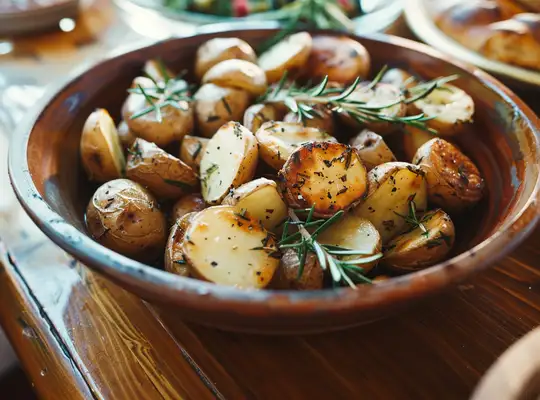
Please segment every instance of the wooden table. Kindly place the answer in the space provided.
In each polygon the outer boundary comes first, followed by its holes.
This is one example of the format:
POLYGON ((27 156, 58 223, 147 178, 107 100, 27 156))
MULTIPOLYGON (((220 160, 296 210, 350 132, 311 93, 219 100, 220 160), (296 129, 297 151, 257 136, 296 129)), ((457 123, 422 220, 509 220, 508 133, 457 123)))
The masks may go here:
POLYGON ((250 399, 463 399, 469 396, 482 375, 504 350, 540 323, 540 228, 516 251, 491 269, 446 294, 427 301, 395 317, 347 331, 322 335, 282 337, 267 337, 221 332, 183 322, 174 315, 156 309, 95 274, 54 246, 29 220, 10 195, 4 175, 0 195, 0 323, 7 332, 38 395, 44 399, 204 399, 209 398, 250 399))

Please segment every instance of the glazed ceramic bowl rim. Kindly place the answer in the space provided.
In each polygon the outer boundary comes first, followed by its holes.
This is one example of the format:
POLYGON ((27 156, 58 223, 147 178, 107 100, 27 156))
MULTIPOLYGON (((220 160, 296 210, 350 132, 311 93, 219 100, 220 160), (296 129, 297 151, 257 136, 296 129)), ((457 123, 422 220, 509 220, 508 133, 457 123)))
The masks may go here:
MULTIPOLYGON (((453 258, 422 271, 389 280, 373 286, 363 286, 356 290, 345 288, 332 290, 298 291, 248 290, 218 285, 194 279, 177 276, 125 257, 99 244, 70 224, 49 207, 36 188, 29 170, 27 145, 35 124, 47 110, 49 104, 63 90, 95 66, 110 58, 157 45, 163 42, 156 42, 148 47, 131 46, 114 52, 103 59, 75 71, 63 82, 50 90, 33 109, 32 116, 21 127, 12 139, 9 155, 9 173, 16 195, 26 211, 38 226, 57 244, 82 262, 117 281, 121 281, 128 276, 131 283, 152 292, 155 297, 171 295, 180 302, 206 308, 216 307, 223 310, 235 305, 243 305, 242 310, 248 313, 264 307, 269 312, 283 314, 305 313, 307 308, 315 312, 371 307, 386 296, 392 295, 391 303, 406 298, 420 297, 460 281, 474 272, 479 271, 517 246, 533 228, 539 218, 536 203, 540 190, 540 176, 536 177, 533 190, 525 205, 489 237, 471 249, 453 258), (522 224, 516 234, 509 238, 505 236, 505 230, 519 222, 520 218, 532 208, 534 212, 533 216, 522 224), (451 272, 446 273, 447 267, 453 267, 451 272), (481 255, 475 263, 473 257, 481 255), (499 253, 492 249, 502 249, 499 253), (204 305, 199 301, 204 297, 204 305)), ((457 66, 468 72, 517 108, 536 135, 535 145, 537 153, 539 148, 539 123, 533 111, 496 79, 474 67, 464 65, 424 45, 405 39, 379 34, 362 35, 367 39, 393 44, 426 54, 457 66)), ((203 36, 219 33, 232 33, 221 23, 218 30, 213 30, 207 26, 201 30, 203 36)), ((274 26, 263 25, 256 31, 271 31, 274 26)), ((180 40, 202 34, 199 32, 193 35, 165 40, 180 40)), ((239 33, 249 31, 249 29, 237 29, 239 33)))

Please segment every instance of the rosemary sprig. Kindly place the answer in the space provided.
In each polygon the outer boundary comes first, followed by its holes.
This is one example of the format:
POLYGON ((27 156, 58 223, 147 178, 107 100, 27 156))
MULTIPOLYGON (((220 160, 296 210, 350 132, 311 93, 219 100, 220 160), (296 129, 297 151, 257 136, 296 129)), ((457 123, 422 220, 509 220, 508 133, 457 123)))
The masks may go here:
MULTIPOLYGON (((334 88, 328 88, 328 77, 324 78, 321 83, 315 86, 298 88, 293 81, 290 87, 285 87, 287 75, 284 74, 278 85, 259 98, 257 102, 270 103, 284 103, 290 110, 298 115, 298 119, 303 122, 307 119, 311 119, 317 116, 319 111, 314 108, 315 105, 323 105, 335 112, 348 115, 360 123, 371 122, 388 122, 394 124, 401 124, 414 126, 431 133, 436 134, 436 130, 430 128, 425 124, 433 117, 428 117, 423 114, 402 117, 389 115, 383 111, 402 103, 407 104, 422 99, 441 86, 457 78, 455 75, 436 79, 416 86, 405 92, 403 98, 387 104, 374 106, 362 101, 355 100, 353 95, 362 80, 358 77, 350 86, 338 91, 334 88)), ((386 66, 377 75, 375 79, 362 89, 369 90, 375 87, 384 74, 386 66)))
POLYGON ((412 194, 414 195, 409 196, 408 201, 408 215, 401 214, 394 211, 395 214, 403 218, 410 226, 412 230, 418 228, 423 232, 422 235, 429 238, 429 230, 425 227, 424 222, 426 222, 425 218, 419 219, 417 215, 416 209, 416 205, 414 200, 417 193, 412 194))
POLYGON ((290 248, 296 250, 299 260, 298 279, 302 276, 304 269, 307 254, 310 252, 315 254, 322 269, 329 271, 333 282, 338 285, 344 283, 356 290, 356 284, 363 283, 371 283, 371 280, 364 275, 364 270, 357 265, 373 262, 382 257, 382 253, 373 254, 360 250, 349 249, 338 246, 322 244, 317 241, 317 236, 343 216, 344 212, 340 211, 327 220, 312 220, 315 207, 313 205, 310 209, 300 210, 295 210, 289 209, 288 213, 289 217, 284 224, 283 234, 281 240, 278 245, 281 250, 290 248), (350 256, 354 255, 367 257, 351 259, 342 259, 337 257, 350 256), (309 213, 304 222, 298 217, 297 213, 305 213, 309 213), (297 228, 297 232, 289 235, 289 229, 292 225, 297 228), (306 229, 311 227, 316 229, 311 233, 306 229))

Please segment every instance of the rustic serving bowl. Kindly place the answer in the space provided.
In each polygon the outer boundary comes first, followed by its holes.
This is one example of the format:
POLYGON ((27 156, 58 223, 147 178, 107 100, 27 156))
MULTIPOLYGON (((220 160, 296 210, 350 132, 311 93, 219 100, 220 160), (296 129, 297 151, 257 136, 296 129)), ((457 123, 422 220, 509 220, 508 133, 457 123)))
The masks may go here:
POLYGON ((30 216, 51 239, 73 256, 126 289, 157 305, 173 309, 179 317, 224 329, 265 333, 315 332, 340 329, 378 319, 414 301, 453 286, 486 267, 515 247, 532 229, 539 216, 539 120, 521 100, 495 79, 475 68, 460 64, 423 45, 403 39, 381 35, 356 38, 365 45, 372 57, 375 71, 384 64, 408 68, 427 78, 458 73, 462 77, 455 83, 472 95, 476 104, 475 128, 458 143, 476 162, 484 174, 488 191, 485 201, 470 214, 457 221, 458 241, 453 258, 426 270, 355 290, 347 289, 301 292, 241 290, 173 275, 122 256, 98 244, 87 235, 84 224, 84 209, 95 187, 88 182, 80 166, 78 148, 82 125, 89 113, 97 107, 105 107, 117 118, 131 80, 138 74, 145 59, 159 57, 179 70, 191 67, 197 47, 208 39, 218 36, 238 36, 253 44, 260 42, 277 31, 270 29, 258 29, 206 33, 179 39, 172 39, 105 59, 94 66, 78 73, 44 99, 42 104, 13 138, 10 156, 10 174, 17 196, 30 216))

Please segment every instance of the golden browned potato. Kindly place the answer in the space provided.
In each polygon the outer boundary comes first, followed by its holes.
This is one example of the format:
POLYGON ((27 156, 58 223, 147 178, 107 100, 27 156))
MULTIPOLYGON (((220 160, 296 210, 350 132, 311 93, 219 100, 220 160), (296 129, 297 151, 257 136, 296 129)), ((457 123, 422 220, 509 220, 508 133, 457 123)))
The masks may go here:
POLYGON ((130 130, 127 124, 123 119, 118 126, 117 129, 117 133, 122 146, 124 149, 128 149, 133 144, 137 137, 135 133, 130 130))
POLYGON ((382 242, 380 234, 372 223, 366 219, 357 216, 353 214, 349 214, 333 224, 319 235, 317 239, 321 244, 331 245, 354 250, 360 251, 364 254, 358 255, 337 256, 341 259, 349 261, 354 260, 360 260, 356 266, 362 268, 364 274, 368 273, 376 266, 379 261, 378 257, 382 257, 382 242))
POLYGON ((433 118, 426 122, 427 126, 437 131, 440 136, 453 136, 462 132, 466 126, 472 123, 474 112, 474 101, 466 92, 450 84, 446 84, 434 90, 427 96, 409 105, 409 113, 413 115, 422 113, 427 117, 433 118))
POLYGON ((305 76, 316 82, 323 79, 326 75, 330 81, 347 84, 352 82, 358 77, 364 79, 368 76, 370 69, 370 57, 365 47, 355 40, 344 36, 334 36, 320 35, 313 37, 311 52, 307 64, 309 66, 306 70, 305 76))
POLYGON ((414 201, 416 209, 421 213, 427 208, 427 191, 424 173, 418 166, 412 164, 400 162, 392 162, 378 165, 368 173, 369 191, 364 201, 353 210, 355 215, 369 220, 379 232, 384 244, 401 232, 407 225, 405 218, 399 215, 408 215, 410 202, 414 201))
POLYGON ((195 71, 198 78, 201 79, 210 68, 223 61, 231 59, 245 60, 253 63, 257 63, 257 57, 252 47, 246 42, 238 38, 215 38, 209 40, 199 47, 196 54, 195 71))
POLYGON ((180 149, 180 159, 185 163, 191 167, 196 171, 198 171, 200 166, 200 162, 204 153, 207 144, 209 139, 205 138, 187 135, 183 138, 180 149))
MULTIPOLYGON (((370 88, 367 83, 359 86, 348 98, 348 100, 359 101, 365 102, 366 105, 372 107, 379 107, 397 103, 397 104, 383 109, 377 112, 388 117, 402 117, 406 115, 407 107, 403 102, 404 98, 402 92, 395 86, 383 83, 378 83, 374 88, 370 88)), ((361 124, 351 116, 341 113, 340 115, 346 123, 352 126, 357 126, 364 125, 369 129, 381 135, 393 132, 400 127, 398 124, 394 124, 386 121, 368 121, 361 124)))
POLYGON ((239 187, 231 191, 223 201, 222 204, 235 206, 239 213, 245 210, 255 219, 261 221, 266 230, 274 231, 284 220, 287 216, 287 207, 280 195, 278 190, 277 185, 274 181, 264 178, 258 178, 239 187))
POLYGON ((325 218, 330 217, 340 210, 347 210, 360 202, 368 189, 367 172, 356 149, 344 144, 329 142, 311 142, 302 145, 292 153, 279 173, 280 181, 283 197, 291 208, 308 208, 314 206, 314 215, 325 218))
POLYGON ((221 62, 215 65, 206 72, 201 83, 213 83, 219 86, 226 87, 232 87, 246 91, 255 96, 261 95, 266 92, 268 86, 265 73, 258 65, 251 62, 238 59, 229 59, 221 62))
POLYGON ((103 184, 95 193, 87 206, 86 215, 86 224, 89 232, 96 241, 112 250, 141 261, 150 261, 163 252, 167 236, 167 226, 165 218, 154 196, 138 183, 125 179, 116 179, 103 184))
POLYGON ((289 112, 283 119, 284 122, 299 123, 307 127, 317 128, 317 129, 330 135, 333 135, 335 130, 334 118, 333 114, 331 110, 322 105, 315 105, 311 107, 315 110, 315 112, 312 119, 306 118, 302 122, 297 113, 289 112))
POLYGON ((454 244, 455 234, 454 226, 449 216, 440 209, 425 213, 420 219, 422 225, 398 236, 389 242, 384 257, 383 262, 385 266, 398 272, 409 272, 419 270, 435 264, 445 259, 454 244))
POLYGON ((367 170, 369 171, 378 165, 390 162, 396 161, 396 157, 380 135, 366 129, 362 131, 350 140, 350 145, 356 148, 367 170))
POLYGON ((122 176, 125 166, 125 160, 116 128, 113 121, 108 112, 104 109, 98 109, 89 116, 84 124, 80 144, 80 153, 83 166, 90 180, 101 182, 105 182, 122 176))
POLYGON ((230 121, 241 121, 245 111, 249 105, 250 96, 248 92, 233 88, 224 88, 211 83, 202 85, 194 95, 195 103, 195 113, 199 134, 206 137, 212 137, 221 126, 230 121))
POLYGON ((138 138, 130 149, 126 169, 126 176, 130 179, 141 184, 147 188, 160 199, 178 198, 184 194, 192 190, 198 183, 198 179, 194 170, 177 158, 169 154, 152 143, 145 141, 144 139, 138 138))
POLYGON ((200 193, 192 193, 181 197, 174 205, 172 210, 171 219, 174 224, 177 221, 186 214, 200 211, 206 208, 206 205, 200 193))
POLYGON ((296 251, 292 249, 287 249, 282 255, 279 267, 276 272, 272 285, 277 289, 304 290, 318 290, 323 288, 324 272, 320 266, 316 256, 312 253, 307 254, 302 274, 299 277, 299 267, 300 267, 298 255, 296 251))
POLYGON ((289 77, 296 75, 306 64, 312 48, 312 38, 310 34, 306 32, 300 32, 292 34, 281 41, 262 54, 259 58, 259 66, 265 71, 268 83, 278 82, 287 70, 289 77))
MULTIPOLYGON (((122 115, 129 127, 133 132, 137 132, 137 136, 162 147, 166 146, 171 143, 182 139, 184 135, 191 133, 194 128, 193 107, 186 101, 181 101, 169 100, 175 105, 168 105, 166 100, 169 95, 168 93, 160 93, 154 83, 149 78, 141 77, 137 77, 134 81, 131 89, 137 91, 137 93, 130 93, 125 102, 122 108, 122 115), (160 111, 157 115, 156 111, 149 109, 152 105, 142 93, 140 88, 148 94, 152 102, 156 106, 160 106, 160 111), (145 113, 148 109, 151 112, 145 113)), ((187 91, 187 83, 183 81, 176 81, 174 90, 181 89, 182 85, 187 91)))
POLYGON ((233 189, 251 180, 254 175, 258 160, 258 150, 257 141, 252 133, 237 122, 229 122, 220 128, 208 143, 201 160, 200 169, 202 196, 208 204, 219 205, 226 195, 233 189))
POLYGON ((418 165, 426 175, 427 187, 429 201, 441 207, 450 212, 457 212, 470 207, 480 201, 483 196, 484 182, 478 169, 471 159, 450 143, 440 138, 434 138, 420 147, 412 162, 418 165))
POLYGON ((282 107, 277 106, 273 104, 254 104, 247 109, 244 114, 243 124, 246 128, 252 132, 256 132, 261 127, 263 123, 271 121, 276 121, 280 120, 284 117, 285 113, 282 107))
POLYGON ((422 145, 435 137, 433 134, 422 129, 409 125, 405 125, 405 131, 403 137, 403 148, 407 161, 413 162, 412 161, 417 151, 422 145))
POLYGON ((200 279, 220 284, 242 288, 264 288, 269 284, 279 264, 279 254, 274 237, 265 230, 258 221, 254 219, 247 213, 239 214, 234 206, 214 206, 198 212, 185 233, 181 248, 185 259, 188 263, 192 275, 200 279))
POLYGON ((416 77, 403 69, 393 68, 386 71, 381 79, 381 83, 386 83, 401 89, 401 90, 408 89, 415 86, 418 83, 416 77))
POLYGON ((325 132, 320 131, 319 129, 307 127, 300 123, 292 123, 271 121, 263 124, 256 133, 255 135, 259 144, 260 157, 269 165, 274 168, 279 170, 284 164, 294 150, 298 148, 301 144, 309 142, 327 141, 336 142, 336 139, 325 132))
POLYGON ((146 76, 152 79, 156 82, 163 82, 168 80, 174 77, 176 75, 160 60, 154 59, 150 59, 144 64, 143 71, 146 76))
POLYGON ((185 233, 191 222, 196 214, 195 212, 185 214, 178 219, 171 229, 165 250, 165 270, 171 273, 182 276, 189 276, 189 266, 183 255, 182 248, 182 243, 185 233))

